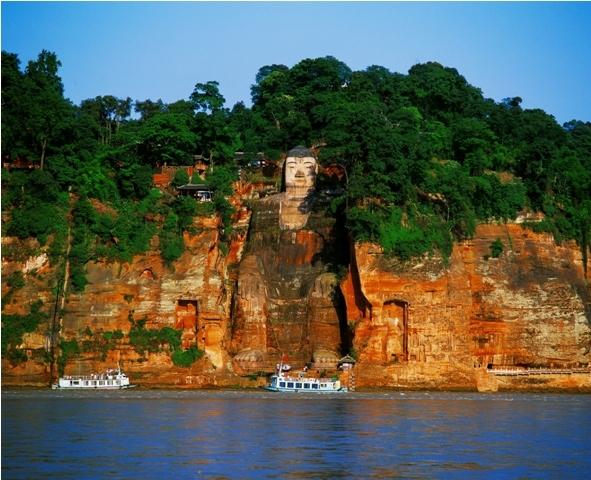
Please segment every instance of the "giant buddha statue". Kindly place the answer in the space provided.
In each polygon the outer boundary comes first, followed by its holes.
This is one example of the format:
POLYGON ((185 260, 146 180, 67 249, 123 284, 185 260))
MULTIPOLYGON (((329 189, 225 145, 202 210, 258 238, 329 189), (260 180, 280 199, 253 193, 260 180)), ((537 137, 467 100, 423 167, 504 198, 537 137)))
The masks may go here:
POLYGON ((344 303, 336 277, 330 270, 329 260, 334 262, 335 250, 341 263, 348 258, 348 243, 343 241, 344 233, 332 215, 320 207, 327 202, 315 192, 318 163, 313 151, 299 145, 287 153, 283 171, 285 188, 282 193, 260 200, 253 210, 246 253, 240 265, 233 309, 232 348, 235 354, 234 359, 239 366, 250 370, 277 362, 286 354, 293 364, 309 362, 332 364, 338 362, 348 348, 348 339, 341 337, 341 332, 346 332, 344 316, 344 303))

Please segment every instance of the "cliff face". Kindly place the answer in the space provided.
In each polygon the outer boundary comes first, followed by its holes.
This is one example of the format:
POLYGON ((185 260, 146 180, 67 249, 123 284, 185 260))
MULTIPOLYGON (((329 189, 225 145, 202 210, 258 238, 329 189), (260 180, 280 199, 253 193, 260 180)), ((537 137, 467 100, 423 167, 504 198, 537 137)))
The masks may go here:
MULTIPOLYGON (((202 232, 195 236, 184 236, 186 250, 172 269, 164 264, 160 256, 155 252, 136 257, 131 264, 88 263, 87 267, 89 283, 84 293, 66 295, 62 311, 56 315, 61 326, 60 336, 67 340, 77 339, 80 345, 91 345, 69 361, 66 367, 66 374, 87 374, 113 367, 119 360, 125 369, 138 383, 165 385, 215 385, 224 381, 226 354, 224 341, 228 325, 230 304, 232 292, 227 280, 226 259, 218 248, 218 220, 205 219, 196 225, 202 232), (182 330, 181 342, 185 349, 193 345, 205 352, 204 358, 189 369, 174 366, 170 356, 163 348, 160 352, 139 352, 124 339, 103 353, 100 347, 91 348, 105 333, 120 330, 125 334, 129 333, 132 325, 130 318, 136 321, 146 319, 146 329, 159 329, 165 326, 182 330)), ((52 317, 55 297, 50 290, 51 282, 40 282, 38 278, 55 278, 56 272, 48 265, 46 255, 33 258, 40 266, 33 276, 24 262, 4 262, 3 267, 3 278, 18 268, 25 272, 26 286, 13 295, 13 303, 5 308, 4 313, 25 313, 30 300, 40 298, 50 307, 52 317)), ((23 348, 28 349, 31 360, 14 368, 4 359, 2 363, 2 384, 41 384, 49 381, 48 365, 32 352, 47 347, 49 341, 47 337, 48 325, 43 323, 34 334, 25 334, 23 348)), ((240 250, 240 245, 232 245, 233 256, 240 250)), ((5 244, 14 243, 12 239, 3 239, 5 244)))
POLYGON ((575 367, 590 362, 589 288, 584 281, 580 250, 574 243, 559 248, 549 236, 535 234, 516 225, 483 225, 478 230, 474 239, 455 246, 447 267, 438 258, 403 266, 388 261, 374 245, 356 245, 353 252, 354 260, 349 278, 342 286, 346 299, 349 322, 355 326, 353 345, 358 353, 357 386, 412 386, 424 388, 472 388, 476 385, 483 390, 533 388, 591 387, 591 374, 557 374, 506 376, 501 377, 486 373, 486 367, 497 368, 575 367), (498 258, 487 258, 491 252, 488 246, 499 237, 506 246, 498 258))
MULTIPOLYGON (((580 373, 507 376, 488 374, 485 368, 559 368, 590 364, 590 290, 583 277, 580 249, 573 243, 558 247, 550 236, 531 233, 517 225, 482 225, 473 240, 456 245, 447 265, 436 257, 404 266, 387 259, 375 245, 361 244, 353 245, 349 274, 341 286, 347 313, 340 323, 343 348, 351 341, 358 357, 355 373, 357 387, 388 387, 484 390, 545 388, 591 390, 591 374, 580 373), (506 247, 498 258, 485 258, 490 252, 489 245, 499 237, 506 247)), ((89 349, 67 361, 66 374, 85 374, 111 368, 119 361, 136 384, 192 387, 233 385, 254 386, 257 382, 241 375, 232 359, 241 343, 248 346, 249 331, 239 311, 237 271, 251 268, 253 248, 262 248, 259 268, 267 274, 269 328, 273 329, 272 340, 302 315, 305 338, 296 337, 286 330, 286 344, 304 350, 306 355, 335 345, 334 328, 323 330, 337 321, 334 300, 326 293, 332 291, 334 278, 322 273, 321 263, 314 263, 313 274, 302 286, 296 272, 307 268, 300 257, 282 260, 286 267, 277 268, 278 259, 305 243, 306 251, 320 253, 317 233, 254 230, 243 266, 237 267, 247 234, 237 236, 226 257, 219 252, 217 221, 203 220, 198 235, 185 237, 186 251, 170 270, 155 252, 135 258, 132 264, 89 263, 86 292, 68 295, 55 313, 61 324, 61 338, 87 343, 112 330, 129 334, 132 320, 147 319, 147 329, 167 326, 182 330, 183 348, 195 345, 206 354, 189 368, 175 367, 166 351, 140 354, 125 338, 105 352, 89 349), (298 292, 292 303, 305 306, 306 315, 281 314, 288 322, 284 325, 273 315, 289 305, 281 299, 291 291, 298 292), (272 243, 263 240, 265 234, 275 239, 272 243)), ((54 315, 56 274, 42 248, 3 237, 2 288, 5 296, 7 279, 18 269, 25 274, 25 287, 16 291, 2 313, 26 313, 32 300, 43 299, 50 323, 54 315), (31 255, 22 258, 17 254, 27 247, 31 255)), ((25 334, 22 346, 30 360, 15 366, 7 359, 2 360, 2 385, 46 385, 49 380, 48 364, 42 360, 47 343, 48 323, 44 323, 33 333, 25 334)), ((242 210, 239 221, 246 227, 249 221, 248 211, 242 210)), ((276 347, 269 339, 266 348, 276 347)))

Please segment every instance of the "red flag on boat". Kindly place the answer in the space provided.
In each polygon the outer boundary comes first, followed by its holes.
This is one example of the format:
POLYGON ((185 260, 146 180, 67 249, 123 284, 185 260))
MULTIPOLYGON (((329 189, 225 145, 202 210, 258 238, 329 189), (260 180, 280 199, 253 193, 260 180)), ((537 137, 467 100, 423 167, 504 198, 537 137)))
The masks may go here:
POLYGON ((282 361, 284 362, 288 362, 289 360, 287 355, 285 354, 283 354, 282 357, 282 361))

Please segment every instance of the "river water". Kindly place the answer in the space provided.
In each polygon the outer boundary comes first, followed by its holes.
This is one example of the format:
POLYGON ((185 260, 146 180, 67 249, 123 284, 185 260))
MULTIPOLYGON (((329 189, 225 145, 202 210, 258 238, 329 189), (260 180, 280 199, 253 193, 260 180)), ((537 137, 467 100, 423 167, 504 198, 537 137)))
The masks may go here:
POLYGON ((2 390, 1 479, 72 479, 135 478, 190 479, 194 478, 231 479, 373 478, 482 479, 580 479, 591 477, 591 395, 362 392, 343 394, 283 394, 259 391, 145 390, 141 388, 119 391, 2 390))

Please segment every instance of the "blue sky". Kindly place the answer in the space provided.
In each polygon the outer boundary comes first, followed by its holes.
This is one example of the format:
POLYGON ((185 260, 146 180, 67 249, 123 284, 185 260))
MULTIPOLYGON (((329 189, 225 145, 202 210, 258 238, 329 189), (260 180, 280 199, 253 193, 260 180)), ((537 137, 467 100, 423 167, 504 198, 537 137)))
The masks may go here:
POLYGON ((55 52, 62 63, 61 73, 66 96, 76 103, 100 95, 130 96, 133 100, 160 99, 167 103, 189 98, 196 83, 217 80, 229 108, 240 100, 250 107, 250 88, 260 67, 276 63, 290 67, 304 59, 332 55, 354 70, 361 70, 371 65, 380 65, 394 72, 406 73, 413 64, 435 61, 458 70, 471 84, 482 89, 485 96, 499 101, 507 97, 521 96, 523 108, 541 108, 563 123, 572 119, 591 121, 591 2, 585 2, 263 2, 1 2, 2 50, 20 55, 22 68, 43 49, 55 52))

